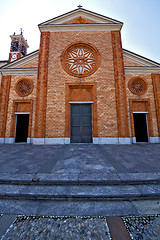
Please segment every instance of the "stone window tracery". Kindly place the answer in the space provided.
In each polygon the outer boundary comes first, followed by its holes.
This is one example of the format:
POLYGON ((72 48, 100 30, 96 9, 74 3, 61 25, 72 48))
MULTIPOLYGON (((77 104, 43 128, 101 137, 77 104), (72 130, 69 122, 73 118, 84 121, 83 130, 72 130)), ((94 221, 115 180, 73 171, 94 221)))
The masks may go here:
POLYGON ((68 48, 64 50, 61 57, 61 61, 63 69, 69 74, 76 77, 84 77, 88 76, 92 74, 98 69, 100 62, 100 56, 99 52, 93 45, 86 43, 82 42, 78 42, 67 47, 68 48))
POLYGON ((33 89, 33 81, 29 79, 22 79, 18 81, 16 85, 16 88, 15 89, 18 95, 22 97, 28 96, 30 93, 31 95, 31 93, 33 89))
POLYGON ((134 78, 129 81, 128 86, 129 90, 134 94, 138 95, 142 95, 145 94, 146 90, 147 92, 147 83, 142 78, 138 77, 136 78, 134 78))

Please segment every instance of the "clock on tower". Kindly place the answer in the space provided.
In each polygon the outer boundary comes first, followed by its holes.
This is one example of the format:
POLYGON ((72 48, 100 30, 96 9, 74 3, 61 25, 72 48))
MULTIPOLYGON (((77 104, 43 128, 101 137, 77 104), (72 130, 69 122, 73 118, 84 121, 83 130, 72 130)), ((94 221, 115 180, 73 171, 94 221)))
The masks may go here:
POLYGON ((27 54, 27 48, 29 47, 27 42, 28 41, 24 39, 22 31, 21 30, 21 34, 17 35, 15 33, 12 35, 10 35, 11 39, 11 44, 9 56, 9 60, 10 62, 15 60, 27 54))

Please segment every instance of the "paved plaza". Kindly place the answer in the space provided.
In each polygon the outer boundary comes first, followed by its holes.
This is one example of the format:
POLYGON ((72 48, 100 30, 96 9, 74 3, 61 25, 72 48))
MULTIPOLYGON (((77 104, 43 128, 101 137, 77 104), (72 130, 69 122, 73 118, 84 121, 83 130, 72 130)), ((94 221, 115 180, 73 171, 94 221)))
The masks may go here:
POLYGON ((152 173, 159 174, 160 172, 160 144, 146 144, 124 145, 104 145, 82 144, 56 145, 38 145, 16 144, 9 145, 0 145, 0 173, 19 174, 36 174, 40 173, 47 174, 61 174, 62 177, 65 174, 69 174, 77 177, 82 174, 97 174, 101 175, 108 174, 125 174, 134 173, 141 174, 145 173, 149 175, 152 173))
MULTIPOLYGON (((122 184, 121 188, 132 189, 130 182, 142 181, 143 185, 149 183, 150 192, 154 194, 159 187, 160 177, 160 144, 111 145, 76 144, 64 145, 36 145, 18 144, 8 145, 0 145, 0 191, 6 186, 8 193, 17 186, 21 189, 21 193, 32 187, 28 183, 36 181, 45 184, 49 183, 51 185, 42 187, 37 185, 36 189, 51 188, 52 183, 65 183, 64 189, 74 189, 79 187, 73 185, 73 188, 67 184, 74 183, 92 183, 99 184, 112 182, 126 181, 129 185, 126 186, 122 184), (152 184, 148 182, 152 180, 152 184)), ((0 227, 1 225, 0 236, 3 239, 58 239, 75 239, 111 239, 110 233, 116 236, 115 229, 121 229, 122 225, 107 224, 106 218, 119 216, 119 220, 125 223, 126 227, 123 234, 129 234, 130 238, 119 238, 122 239, 148 239, 151 235, 153 240, 160 239, 160 203, 159 199, 155 199, 135 201, 103 201, 78 201, 74 200, 68 201, 36 200, 27 200, 3 199, 0 199, 0 227)), ((96 187, 81 185, 80 188, 85 190, 96 187)), ((137 185, 136 189, 141 190, 145 194, 145 187, 137 185)), ((120 188, 113 183, 113 188, 120 188)), ((103 185, 108 190, 112 185, 107 187, 103 185)))

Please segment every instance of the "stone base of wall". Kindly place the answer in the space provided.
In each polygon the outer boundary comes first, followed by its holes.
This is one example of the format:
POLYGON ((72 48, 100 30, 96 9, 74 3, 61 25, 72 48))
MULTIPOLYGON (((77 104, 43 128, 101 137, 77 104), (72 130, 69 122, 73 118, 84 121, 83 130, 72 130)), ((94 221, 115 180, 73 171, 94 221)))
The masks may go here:
POLYGON ((112 138, 103 137, 99 138, 93 138, 93 144, 131 144, 132 142, 131 143, 131 138, 112 138))
POLYGON ((7 144, 13 144, 15 141, 15 139, 13 138, 4 138, 4 143, 7 144))
POLYGON ((70 144, 70 138, 32 138, 31 141, 32 144, 40 145, 41 144, 70 144))
POLYGON ((0 144, 4 144, 4 142, 5 138, 0 138, 0 144))
MULTIPOLYGON (((41 145, 56 144, 70 144, 70 138, 27 138, 27 144, 41 145)), ((111 138, 104 137, 100 138, 93 138, 93 144, 130 144, 135 143, 140 144, 140 142, 136 142, 136 138, 135 137, 129 138, 111 138)), ((13 138, 0 138, 0 144, 11 144, 15 143, 15 139, 13 138)), ((149 137, 149 142, 147 143, 160 143, 160 137, 149 137)))
MULTIPOLYGON (((160 143, 160 137, 149 137, 149 139, 148 139, 148 143, 160 143)), ((132 143, 141 143, 141 142, 136 142, 136 137, 134 137, 132 138, 132 143)), ((144 143, 142 142, 142 143, 144 143)), ((146 143, 147 143, 147 142, 146 143)))
POLYGON ((149 142, 152 143, 160 143, 160 137, 149 137, 149 142))

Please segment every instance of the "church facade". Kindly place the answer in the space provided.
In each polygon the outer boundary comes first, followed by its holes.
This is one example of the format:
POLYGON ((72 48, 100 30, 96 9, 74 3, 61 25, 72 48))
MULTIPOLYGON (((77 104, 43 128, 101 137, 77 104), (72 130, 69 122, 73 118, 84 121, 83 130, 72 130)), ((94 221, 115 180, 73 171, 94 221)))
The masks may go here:
POLYGON ((28 44, 22 34, 18 35, 14 34, 11 37, 11 46, 8 62, 0 61, 0 84, 0 143, 6 143, 25 142, 35 144, 58 144, 81 143, 106 144, 128 144, 140 142, 160 143, 160 64, 129 51, 122 48, 121 34, 121 30, 123 23, 118 21, 84 9, 79 8, 65 14, 39 24, 39 28, 41 33, 40 46, 39 50, 26 55, 28 44))

